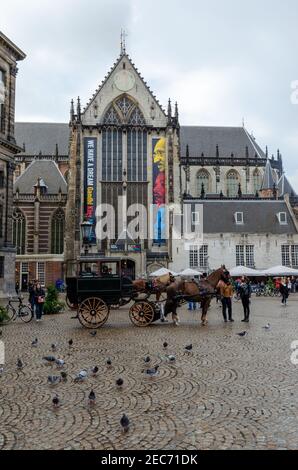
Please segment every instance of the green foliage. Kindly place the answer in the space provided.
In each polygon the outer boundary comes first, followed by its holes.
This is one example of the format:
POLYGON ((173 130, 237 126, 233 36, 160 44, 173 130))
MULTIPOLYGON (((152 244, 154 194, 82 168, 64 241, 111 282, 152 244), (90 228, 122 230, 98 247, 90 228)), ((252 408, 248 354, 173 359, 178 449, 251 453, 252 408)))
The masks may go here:
POLYGON ((59 301, 58 295, 58 291, 54 285, 49 285, 47 289, 47 294, 45 300, 43 312, 46 314, 55 314, 60 312, 64 309, 65 305, 64 302, 59 301))
POLYGON ((267 285, 268 289, 273 290, 274 288, 274 283, 272 278, 269 278, 267 282, 267 285))
POLYGON ((9 318, 8 313, 7 315, 7 310, 4 308, 6 307, 0 306, 0 324, 1 324, 8 320, 9 318))

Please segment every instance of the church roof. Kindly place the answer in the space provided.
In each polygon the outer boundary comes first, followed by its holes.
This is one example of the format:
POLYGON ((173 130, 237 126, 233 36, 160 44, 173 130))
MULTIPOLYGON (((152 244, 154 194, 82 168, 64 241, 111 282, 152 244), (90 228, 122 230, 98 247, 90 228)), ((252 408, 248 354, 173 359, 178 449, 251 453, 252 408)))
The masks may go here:
POLYGON ((235 158, 246 158, 246 146, 248 149, 248 156, 251 158, 255 158, 255 156, 262 158, 266 158, 265 154, 256 142, 252 136, 248 133, 244 127, 229 127, 207 126, 181 126, 180 131, 181 155, 184 158, 187 144, 189 147, 190 158, 201 157, 203 152, 205 158, 216 157, 217 147, 218 147, 219 158, 226 157, 230 158, 232 153, 235 158))
POLYGON ((20 194, 34 194, 34 187, 39 178, 42 178, 43 182, 47 187, 47 194, 58 194, 60 188, 62 193, 63 194, 67 194, 67 184, 59 169, 57 164, 52 160, 34 160, 26 169, 16 180, 14 184, 14 194, 18 188, 20 194))
POLYGON ((260 189, 262 190, 273 189, 275 182, 274 175, 273 177, 273 172, 269 159, 267 159, 262 182, 261 187, 260 189))
POLYGON ((185 204, 203 204, 203 228, 204 234, 212 233, 263 234, 284 234, 297 233, 294 223, 285 201, 277 200, 218 200, 200 200, 184 201, 185 204), (278 215, 281 211, 287 213, 287 224, 283 225, 279 223, 278 215), (235 224, 235 212, 243 212, 243 224, 235 224))
POLYGON ((53 156, 56 152, 56 143, 58 146, 58 155, 68 155, 69 133, 69 125, 66 123, 45 123, 23 122, 17 122, 15 125, 15 136, 17 144, 22 148, 25 143, 25 151, 21 152, 20 155, 26 155, 37 156, 40 152, 45 156, 53 156))
POLYGON ((277 184, 278 194, 279 196, 283 196, 286 194, 295 196, 297 195, 289 181, 285 175, 283 174, 279 180, 277 184))

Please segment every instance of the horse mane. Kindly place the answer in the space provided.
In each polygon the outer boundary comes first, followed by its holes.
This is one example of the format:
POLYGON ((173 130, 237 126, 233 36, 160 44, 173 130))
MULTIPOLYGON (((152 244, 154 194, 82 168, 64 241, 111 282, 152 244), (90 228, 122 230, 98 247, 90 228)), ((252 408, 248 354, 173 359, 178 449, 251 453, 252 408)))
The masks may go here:
POLYGON ((206 279, 207 282, 214 287, 216 286, 220 278, 224 271, 224 269, 225 268, 221 267, 211 273, 206 279))

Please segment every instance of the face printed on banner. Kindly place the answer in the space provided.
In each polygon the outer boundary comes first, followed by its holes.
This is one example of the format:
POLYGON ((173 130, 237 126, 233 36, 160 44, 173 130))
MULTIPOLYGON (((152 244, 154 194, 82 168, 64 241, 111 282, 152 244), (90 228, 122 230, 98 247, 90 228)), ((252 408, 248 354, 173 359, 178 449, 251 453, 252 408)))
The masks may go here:
POLYGON ((159 209, 155 215, 154 226, 154 240, 158 242, 162 242, 165 238, 165 231, 166 227, 165 220, 165 208, 163 207, 166 202, 166 175, 165 171, 166 165, 166 140, 163 136, 162 138, 153 138, 152 142, 153 150, 153 202, 159 209))

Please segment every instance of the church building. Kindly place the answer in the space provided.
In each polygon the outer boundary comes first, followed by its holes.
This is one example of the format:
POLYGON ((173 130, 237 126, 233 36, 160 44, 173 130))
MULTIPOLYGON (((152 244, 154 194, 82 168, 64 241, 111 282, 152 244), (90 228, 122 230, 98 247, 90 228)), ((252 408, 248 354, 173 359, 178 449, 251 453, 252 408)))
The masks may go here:
MULTIPOLYGON (((16 208, 32 223, 38 188, 42 184, 50 188, 49 175, 42 171, 41 162, 50 160, 55 166, 55 188, 47 202, 49 239, 54 213, 49 206, 65 212, 63 267, 61 275, 71 271, 73 262, 80 256, 97 257, 121 256, 126 258, 126 268, 131 277, 139 276, 164 266, 177 270, 190 266, 208 270, 215 268, 222 262, 232 267, 238 263, 265 269, 272 263, 282 264, 281 250, 289 251, 289 258, 283 257, 286 264, 297 266, 298 229, 295 214, 296 194, 283 173, 283 162, 280 150, 270 157, 267 147, 264 151, 245 127, 180 126, 178 106, 169 100, 164 110, 122 45, 119 58, 83 109, 79 98, 71 103, 69 123, 17 123, 16 130, 18 144, 24 149, 17 158, 14 192, 16 208), (204 210, 204 239, 202 245, 183 250, 183 241, 173 238, 173 219, 175 208, 190 205, 191 214, 198 203, 204 210), (90 225, 89 239, 83 239, 81 231, 84 224, 90 225), (133 222, 138 214, 140 219, 137 225, 133 222), (35 180, 28 179, 32 171, 35 180)), ((25 263, 30 263, 30 258, 41 253, 42 242, 34 241, 34 228, 22 253, 25 263)), ((44 264, 44 280, 48 281, 47 272, 51 266, 44 264)), ((48 255, 55 255, 52 249, 48 246, 48 255)), ((47 195, 38 195, 39 203, 47 195)), ((21 273, 23 268, 21 264, 17 267, 21 273)))

